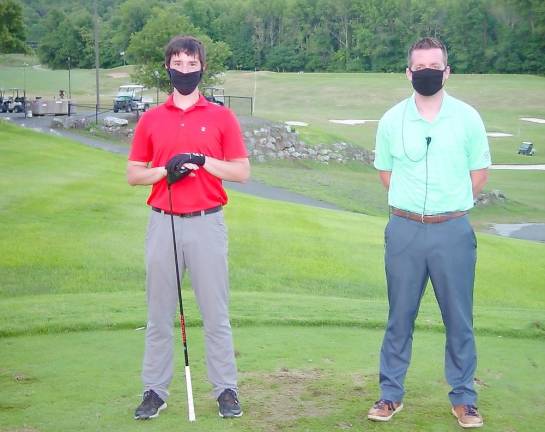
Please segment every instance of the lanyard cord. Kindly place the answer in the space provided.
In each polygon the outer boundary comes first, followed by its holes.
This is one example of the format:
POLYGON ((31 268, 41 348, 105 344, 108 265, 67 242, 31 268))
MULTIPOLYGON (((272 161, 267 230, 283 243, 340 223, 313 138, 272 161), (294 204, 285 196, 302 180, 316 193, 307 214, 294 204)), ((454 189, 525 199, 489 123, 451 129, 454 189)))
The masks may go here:
MULTIPOLYGON (((426 207, 428 191, 428 154, 429 146, 431 142, 431 137, 429 136, 425 137, 426 143, 425 151, 423 155, 418 159, 412 159, 406 151, 404 139, 404 127, 407 108, 410 100, 409 98, 405 103, 402 117, 401 134, 403 151, 406 158, 410 161, 414 163, 421 162, 425 157, 425 193, 423 207, 421 215, 421 219, 423 224, 426 207)), ((391 209, 389 209, 389 219, 391 215, 391 209)))

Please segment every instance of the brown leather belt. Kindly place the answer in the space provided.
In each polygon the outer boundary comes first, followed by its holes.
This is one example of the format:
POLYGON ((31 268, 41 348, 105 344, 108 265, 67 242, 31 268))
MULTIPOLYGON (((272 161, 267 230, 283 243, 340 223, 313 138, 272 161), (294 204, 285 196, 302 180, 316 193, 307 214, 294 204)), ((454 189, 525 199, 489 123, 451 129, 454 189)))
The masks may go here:
POLYGON ((401 217, 415 221, 428 224, 441 223, 455 218, 462 217, 468 213, 465 211, 457 211, 445 213, 430 215, 424 215, 410 212, 402 210, 396 208, 392 208, 392 214, 401 217))
MULTIPOLYGON (((173 217, 174 216, 185 218, 189 218, 197 216, 202 216, 218 212, 223 209, 221 205, 215 207, 203 210, 196 211, 187 213, 172 213, 173 217)), ((166 215, 170 215, 171 213, 167 211, 160 209, 161 208, 152 207, 152 210, 156 212, 165 214, 166 215)))

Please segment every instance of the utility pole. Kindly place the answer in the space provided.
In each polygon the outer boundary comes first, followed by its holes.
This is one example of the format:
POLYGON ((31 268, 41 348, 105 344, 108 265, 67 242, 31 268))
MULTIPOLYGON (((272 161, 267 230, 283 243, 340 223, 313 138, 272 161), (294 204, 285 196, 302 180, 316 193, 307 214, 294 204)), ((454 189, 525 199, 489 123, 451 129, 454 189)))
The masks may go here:
POLYGON ((69 100, 71 100, 71 58, 69 55, 67 59, 68 61, 68 80, 69 100))
POLYGON ((100 99, 99 92, 100 94, 99 79, 99 45, 98 24, 97 1, 98 0, 94 0, 94 38, 95 58, 96 80, 96 108, 97 113, 100 105, 100 99))
POLYGON ((156 69, 154 72, 154 75, 156 79, 156 106, 158 106, 159 100, 159 79, 160 75, 158 71, 156 69))

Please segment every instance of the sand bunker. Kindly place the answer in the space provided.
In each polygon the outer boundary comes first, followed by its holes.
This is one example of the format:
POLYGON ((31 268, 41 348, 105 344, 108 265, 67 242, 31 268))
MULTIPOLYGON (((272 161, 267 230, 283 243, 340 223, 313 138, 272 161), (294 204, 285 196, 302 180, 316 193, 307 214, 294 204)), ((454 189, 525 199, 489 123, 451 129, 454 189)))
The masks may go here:
POLYGON ((510 137, 514 135, 508 133, 494 132, 488 132, 487 135, 489 137, 510 137))
POLYGON ((351 125, 355 125, 364 124, 367 122, 378 122, 378 120, 351 119, 347 119, 345 120, 329 120, 330 122, 338 124, 351 125))
POLYGON ((520 120, 536 123, 545 124, 545 119, 535 118, 520 118, 520 120))
POLYGON ((308 123, 297 121, 285 121, 285 124, 291 126, 301 126, 305 127, 308 126, 308 123))
POLYGON ((129 76, 129 74, 125 72, 113 72, 108 74, 107 75, 107 76, 115 79, 124 78, 130 77, 129 76))

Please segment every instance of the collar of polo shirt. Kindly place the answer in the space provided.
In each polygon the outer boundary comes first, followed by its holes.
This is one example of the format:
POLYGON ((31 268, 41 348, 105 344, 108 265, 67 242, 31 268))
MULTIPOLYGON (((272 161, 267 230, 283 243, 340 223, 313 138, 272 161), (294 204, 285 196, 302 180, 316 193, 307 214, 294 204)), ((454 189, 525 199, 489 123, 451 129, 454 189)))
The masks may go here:
MULTIPOLYGON (((440 111, 434 121, 434 122, 439 119, 451 117, 454 113, 453 109, 454 109, 449 96, 446 91, 443 92, 443 98, 440 111)), ((406 113, 406 119, 412 121, 422 120, 423 119, 418 110, 416 106, 415 97, 414 92, 410 98, 409 97, 406 113)))

